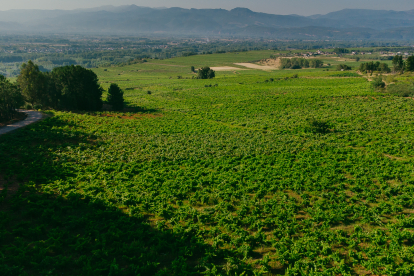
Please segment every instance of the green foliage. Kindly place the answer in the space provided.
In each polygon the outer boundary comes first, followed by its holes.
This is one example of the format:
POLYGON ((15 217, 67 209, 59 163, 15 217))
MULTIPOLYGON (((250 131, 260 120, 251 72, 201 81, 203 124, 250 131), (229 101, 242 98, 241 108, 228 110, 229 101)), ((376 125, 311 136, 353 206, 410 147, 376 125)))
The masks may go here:
POLYGON ((33 105, 36 103, 43 103, 47 98, 47 92, 45 76, 39 69, 40 68, 30 60, 27 64, 25 63, 22 64, 20 74, 17 79, 17 82, 20 87, 22 94, 25 98, 25 100, 33 105))
POLYGON ((354 72, 340 72, 342 73, 338 73, 330 75, 332 77, 360 77, 360 75, 354 72))
POLYGON ((408 57, 405 64, 406 64, 406 70, 410 72, 413 72, 414 70, 414 56, 409 56, 411 57, 408 57))
POLYGON ((339 54, 349 53, 349 50, 345 48, 335 48, 333 51, 334 53, 339 54))
MULTIPOLYGON (((190 64, 206 64, 203 55, 144 64, 96 70, 105 88, 117 81, 125 91, 124 97, 140 112, 116 113, 87 112, 83 114, 64 112, 52 112, 54 116, 8 135, 0 136, 0 174, 11 187, 17 180, 22 185, 18 192, 1 192, 2 207, 0 214, 0 269, 4 275, 239 275, 357 275, 368 271, 374 275, 413 275, 414 252, 412 248, 414 221, 410 215, 414 209, 413 157, 414 153, 413 101, 372 90, 365 78, 330 78, 337 73, 318 70, 302 70, 298 79, 290 77, 297 72, 244 70, 237 73, 219 72, 215 80, 217 87, 204 87, 206 83, 191 79, 176 80, 176 75, 189 73, 190 64), (178 64, 184 66, 166 66, 162 64, 178 64)), ((223 60, 231 61, 229 54, 222 54, 223 60)))
POLYGON ((24 99, 20 92, 19 88, 4 77, 0 75, 0 120, 7 120, 12 119, 15 113, 17 108, 21 107, 24 103, 24 99))
POLYGON ((387 88, 387 92, 394 95, 402 97, 413 97, 414 95, 414 82, 408 83, 400 82, 398 83, 389 85, 387 88))
POLYGON ((109 88, 108 91, 107 100, 108 104, 112 105, 112 108, 117 111, 122 110, 124 107, 124 96, 123 98, 124 93, 117 84, 113 83, 112 83, 109 88))
POLYGON ((349 66, 345 64, 340 64, 338 65, 337 66, 337 70, 340 71, 348 71, 353 69, 349 66))
POLYGON ((59 109, 72 110, 85 110, 94 111, 102 109, 102 99, 101 99, 103 90, 99 84, 97 75, 92 71, 79 66, 71 66, 58 67, 54 69, 49 76, 52 84, 48 94, 51 95, 52 107, 59 109))
POLYGON ((213 79, 215 76, 215 71, 211 69, 209 68, 211 67, 204 67, 200 69, 199 68, 197 78, 200 79, 213 79))
POLYGON ((286 58, 281 58, 280 61, 280 69, 292 69, 311 68, 319 68, 323 66, 323 62, 321 60, 315 59, 295 58, 290 59, 286 58))
POLYGON ((402 72, 404 70, 405 66, 405 64, 402 56, 398 55, 397 55, 393 58, 392 62, 394 67, 394 71, 397 72, 402 72))
POLYGON ((329 123, 323 120, 318 120, 314 118, 307 120, 307 124, 305 127, 305 132, 317 133, 321 134, 325 134, 329 132, 332 127, 329 123))
POLYGON ((376 79, 375 77, 371 83, 371 85, 374 89, 378 89, 385 88, 386 85, 384 81, 383 80, 382 76, 377 76, 376 79))
POLYGON ((376 71, 384 73, 390 73, 391 71, 391 70, 386 63, 381 63, 378 61, 376 62, 372 62, 364 63, 360 64, 359 71, 364 73, 368 72, 369 73, 376 71))

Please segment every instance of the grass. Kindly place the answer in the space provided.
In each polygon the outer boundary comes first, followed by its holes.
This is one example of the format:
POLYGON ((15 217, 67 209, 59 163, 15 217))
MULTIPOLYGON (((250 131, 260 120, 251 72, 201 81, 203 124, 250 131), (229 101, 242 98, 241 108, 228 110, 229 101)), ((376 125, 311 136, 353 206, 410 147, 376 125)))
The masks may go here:
MULTIPOLYGON (((52 111, 53 117, 0 138, 0 169, 3 187, 21 185, 16 193, 3 188, 0 218, 0 268, 4 275, 241 275, 361 275, 365 274, 378 275, 410 275, 414 274, 413 229, 414 196, 413 135, 414 101, 371 90, 368 80, 360 76, 342 77, 340 72, 323 69, 221 72, 212 80, 191 79, 190 65, 220 66, 240 61, 235 53, 173 59, 126 66, 94 69, 105 88, 114 81, 124 88, 130 111, 121 112, 73 113, 52 111), (323 131, 309 131, 309 122, 324 122, 323 131)), ((265 51, 247 53, 244 62, 269 53, 265 51)))

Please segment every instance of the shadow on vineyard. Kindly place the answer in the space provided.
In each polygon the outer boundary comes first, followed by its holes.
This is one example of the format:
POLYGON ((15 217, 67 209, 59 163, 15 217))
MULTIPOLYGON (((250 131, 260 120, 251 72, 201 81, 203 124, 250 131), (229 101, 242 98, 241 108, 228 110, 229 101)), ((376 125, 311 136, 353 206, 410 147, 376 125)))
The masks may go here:
POLYGON ((133 207, 126 212, 124 208, 101 201, 98 197, 86 196, 64 184, 71 177, 75 176, 77 172, 67 168, 66 164, 67 160, 51 153, 62 151, 66 148, 81 146, 85 148, 101 147, 105 144, 96 141, 94 135, 72 130, 75 125, 53 116, 39 123, 0 138, 0 153, 3 158, 0 159, 1 194, 0 199, 0 246, 1 250, 0 269, 2 275, 26 275, 31 274, 76 275, 189 275, 198 265, 209 267, 209 263, 222 260, 227 254, 214 249, 196 237, 196 231, 181 228, 167 229, 164 224, 151 222, 148 215, 133 207), (44 188, 42 184, 54 182, 59 183, 59 189, 44 188), (57 131, 55 127, 60 127, 65 132, 57 131), (17 189, 17 183, 26 183, 17 189))

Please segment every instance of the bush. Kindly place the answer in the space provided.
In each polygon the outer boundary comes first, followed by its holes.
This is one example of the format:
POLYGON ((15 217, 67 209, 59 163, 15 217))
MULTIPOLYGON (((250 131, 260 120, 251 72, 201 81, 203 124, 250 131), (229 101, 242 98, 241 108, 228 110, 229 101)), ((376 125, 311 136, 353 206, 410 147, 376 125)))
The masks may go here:
POLYGON ((340 71, 348 71, 352 69, 351 67, 345 64, 341 64, 337 65, 337 70, 340 71))
POLYGON ((119 111, 123 109, 124 105, 124 100, 123 96, 124 92, 120 89, 118 85, 113 83, 114 84, 111 84, 108 90, 108 94, 107 99, 108 104, 112 105, 113 110, 119 111))
POLYGON ((327 122, 322 120, 318 120, 314 118, 307 120, 307 124, 305 127, 305 132, 316 133, 324 134, 330 132, 331 125, 327 122))
POLYGON ((383 81, 382 77, 380 76, 376 77, 371 83, 371 84, 374 89, 378 89, 385 88, 385 84, 386 85, 383 81))
POLYGON ((414 97, 414 83, 399 83, 397 84, 393 84, 388 86, 387 88, 387 92, 394 95, 401 97, 414 97))
POLYGON ((209 68, 211 67, 203 67, 198 71, 198 75, 197 78, 200 79, 213 79, 215 76, 215 71, 211 69, 209 68))

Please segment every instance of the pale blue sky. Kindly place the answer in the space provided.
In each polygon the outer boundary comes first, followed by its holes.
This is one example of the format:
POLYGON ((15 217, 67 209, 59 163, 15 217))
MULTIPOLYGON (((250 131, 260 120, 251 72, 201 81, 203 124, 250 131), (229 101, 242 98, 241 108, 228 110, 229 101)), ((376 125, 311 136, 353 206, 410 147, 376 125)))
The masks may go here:
POLYGON ((410 10, 414 9, 414 0, 149 0, 55 0, 3 0, 0 10, 19 9, 66 9, 87 8, 96 7, 104 5, 113 5, 117 6, 121 5, 132 4, 150 7, 173 7, 196 8, 218 8, 231 9, 235 7, 244 7, 249 8, 255 11, 278 14, 298 14, 303 15, 322 14, 347 8, 374 9, 397 10, 410 10))

